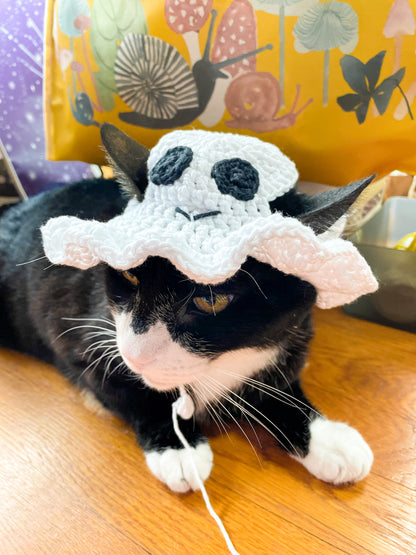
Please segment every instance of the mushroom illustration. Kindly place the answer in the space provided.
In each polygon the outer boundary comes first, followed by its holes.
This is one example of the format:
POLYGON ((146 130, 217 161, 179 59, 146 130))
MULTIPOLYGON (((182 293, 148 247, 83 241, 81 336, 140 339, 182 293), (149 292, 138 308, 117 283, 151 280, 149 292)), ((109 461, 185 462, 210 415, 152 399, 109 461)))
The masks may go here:
POLYGON ((58 12, 57 4, 56 3, 54 10, 52 33, 54 48, 55 52, 55 56, 61 69, 63 78, 66 70, 69 66, 73 59, 73 53, 68 49, 64 49, 59 47, 58 27, 57 11, 58 12))
MULTIPOLYGON (((253 7, 271 14, 279 15, 279 81, 283 108, 285 104, 285 17, 288 16, 301 15, 305 10, 305 0, 252 0, 253 7), (294 4, 302 4, 299 6, 294 4)), ((308 8, 311 2, 307 1, 308 8)))
MULTIPOLYGON (((401 53, 403 38, 406 35, 414 35, 416 28, 415 18, 411 7, 408 0, 396 0, 393 4, 386 22, 383 33, 386 38, 394 38, 395 50, 393 70, 394 72, 398 70, 400 66, 401 53)), ((402 119, 408 114, 408 105, 412 104, 416 95, 416 81, 414 81, 404 95, 406 98, 401 99, 394 113, 394 117, 397 121, 402 119)))
POLYGON ((90 17, 90 8, 87 0, 59 0, 57 10, 57 14, 59 26, 62 32, 69 37, 72 44, 72 39, 81 35, 82 31, 74 25, 76 19, 80 14, 86 17, 90 17))
POLYGON ((73 60, 73 56, 72 52, 68 49, 57 49, 56 52, 56 57, 63 74, 64 74, 65 71, 69 66, 73 60))
POLYGON ((168 25, 175 33, 182 34, 188 49, 190 57, 190 62, 192 66, 201 59, 201 55, 199 43, 199 30, 203 27, 209 16, 211 11, 213 0, 196 0, 189 2, 189 0, 165 0, 165 17, 168 25))
POLYGON ((330 50, 337 47, 345 54, 352 52, 356 46, 358 41, 358 17, 355 11, 347 3, 334 0, 329 2, 322 2, 311 7, 308 11, 298 18, 293 31, 295 38, 295 49, 302 54, 311 51, 324 51, 324 71, 323 94, 323 105, 326 106, 328 101, 329 61, 330 50))
POLYGON ((81 74, 84 71, 84 67, 82 63, 76 61, 72 61, 71 64, 71 70, 76 74, 77 80, 78 82, 85 94, 87 94, 85 86, 82 79, 81 74))
POLYGON ((290 127, 294 125, 298 116, 313 100, 309 99, 304 106, 295 111, 300 96, 300 85, 297 85, 296 95, 290 111, 283 116, 275 117, 282 106, 282 97, 279 82, 270 72, 253 72, 242 74, 231 82, 225 96, 226 108, 233 119, 225 122, 228 127, 240 129, 249 129, 257 133, 269 132, 290 127))
POLYGON ((94 75, 90 64, 87 50, 86 45, 85 36, 85 32, 91 25, 91 18, 80 13, 75 19, 73 24, 75 28, 79 30, 81 33, 84 57, 86 62, 87 68, 91 78, 97 101, 96 105, 93 101, 92 103, 94 107, 97 111, 102 112, 103 110, 98 92, 95 81, 94 75))
POLYGON ((396 0, 393 4, 384 28, 383 33, 386 38, 394 38, 395 46, 395 52, 393 69, 393 73, 397 71, 400 67, 401 52, 402 46, 403 36, 408 35, 414 35, 416 27, 415 19, 411 8, 409 4, 408 0, 396 0))
MULTIPOLYGON (((227 9, 218 25, 216 37, 213 45, 211 57, 213 63, 220 63, 227 59, 235 57, 256 49, 257 42, 256 21, 255 13, 249 0, 234 0, 227 9)), ((256 70, 256 55, 240 60, 230 65, 223 71, 225 78, 217 81, 211 100, 199 118, 200 122, 207 127, 215 126, 222 118, 225 110, 224 96, 232 78, 245 72, 251 72, 256 70)))

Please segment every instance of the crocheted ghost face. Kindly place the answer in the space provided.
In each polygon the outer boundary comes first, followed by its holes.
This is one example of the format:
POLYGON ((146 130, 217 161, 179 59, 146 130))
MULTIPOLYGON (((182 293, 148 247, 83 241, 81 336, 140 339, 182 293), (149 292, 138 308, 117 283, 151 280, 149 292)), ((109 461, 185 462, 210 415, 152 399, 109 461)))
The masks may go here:
POLYGON ((327 308, 352 301, 360 295, 375 290, 377 284, 367 264, 352 244, 339 238, 315 234, 313 229, 295 218, 285 217, 279 212, 272 212, 269 203, 293 189, 298 176, 295 166, 277 147, 252 137, 194 130, 190 131, 175 131, 164 136, 148 156, 148 183, 143 202, 132 198, 123 214, 107 222, 87 221, 65 216, 50 220, 42 229, 45 253, 53 263, 70 265, 85 269, 104 261, 115 269, 125 270, 139 266, 150 256, 159 256, 168 259, 187 277, 201 284, 218 284, 233 276, 248 257, 267 263, 285 273, 294 275, 314 285, 318 293, 317 305, 327 308))
POLYGON ((298 175, 295 165, 274 146, 249 137, 229 134, 209 133, 202 131, 175 131, 165 136, 151 152, 148 160, 149 180, 145 201, 161 209, 172 208, 169 218, 177 218, 180 223, 186 220, 224 228, 235 229, 255 218, 271 214, 269 202, 291 189, 297 181, 298 175))

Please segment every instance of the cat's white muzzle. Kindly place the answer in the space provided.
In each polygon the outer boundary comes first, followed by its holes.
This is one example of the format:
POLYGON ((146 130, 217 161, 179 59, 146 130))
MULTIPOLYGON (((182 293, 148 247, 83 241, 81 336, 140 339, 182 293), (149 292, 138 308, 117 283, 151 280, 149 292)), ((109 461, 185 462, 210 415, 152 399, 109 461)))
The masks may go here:
POLYGON ((165 325, 160 322, 152 326, 146 333, 140 334, 135 333, 131 325, 132 321, 131 313, 123 312, 115 315, 118 349, 125 363, 131 371, 141 376, 146 384, 153 388, 164 391, 176 388, 190 383, 207 370, 209 361, 187 351, 180 345, 173 341, 165 325))

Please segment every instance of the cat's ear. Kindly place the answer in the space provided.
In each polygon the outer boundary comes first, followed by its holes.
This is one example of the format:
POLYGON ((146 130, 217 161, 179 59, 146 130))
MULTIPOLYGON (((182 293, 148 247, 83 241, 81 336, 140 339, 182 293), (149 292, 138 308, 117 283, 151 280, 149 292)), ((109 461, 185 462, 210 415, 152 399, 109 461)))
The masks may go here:
POLYGON ((148 183, 147 172, 147 161, 149 154, 149 150, 137 142, 113 125, 105 122, 101 127, 101 136, 102 142, 111 160, 114 172, 125 192, 131 197, 137 197, 141 199, 144 193, 148 183))
POLYGON ((359 196, 372 181, 376 175, 373 175, 343 187, 335 188, 313 196, 299 193, 293 190, 278 198, 271 202, 270 205, 272 212, 278 211, 287 216, 295 217, 313 229, 315 233, 319 234, 324 232, 328 229, 344 215, 359 196))

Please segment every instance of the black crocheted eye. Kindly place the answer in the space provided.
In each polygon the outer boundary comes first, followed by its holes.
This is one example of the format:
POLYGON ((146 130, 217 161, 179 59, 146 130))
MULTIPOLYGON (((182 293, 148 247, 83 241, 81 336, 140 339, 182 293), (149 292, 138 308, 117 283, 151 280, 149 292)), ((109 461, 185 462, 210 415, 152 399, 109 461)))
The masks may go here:
POLYGON ((211 172, 211 176, 215 181, 221 193, 231 195, 238 200, 247 201, 253 199, 259 187, 259 176, 257 171, 248 161, 237 158, 223 160, 215 163, 211 172))
POLYGON ((193 157, 193 152, 188 146, 178 146, 168 150, 162 158, 161 157, 151 170, 149 176, 152 182, 157 185, 168 185, 173 184, 174 181, 180 178, 185 169, 189 167, 193 157))

